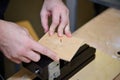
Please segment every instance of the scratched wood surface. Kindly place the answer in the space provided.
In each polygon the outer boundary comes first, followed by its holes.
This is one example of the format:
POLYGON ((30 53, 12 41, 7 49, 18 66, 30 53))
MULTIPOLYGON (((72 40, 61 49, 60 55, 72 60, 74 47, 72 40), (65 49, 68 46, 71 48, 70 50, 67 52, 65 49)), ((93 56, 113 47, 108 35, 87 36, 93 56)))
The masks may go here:
MULTIPOLYGON (((112 38, 119 38, 119 36, 120 34, 116 34, 120 32, 116 32, 116 31, 120 30, 120 28, 118 28, 120 25, 120 11, 118 10, 112 9, 108 9, 108 10, 104 12, 100 15, 83 26, 83 28, 77 30, 77 31, 72 35, 79 39, 81 38, 84 39, 85 43, 87 43, 92 46, 93 46, 97 49, 96 53, 96 57, 94 61, 93 61, 88 65, 81 70, 69 79, 72 80, 120 80, 119 76, 120 70, 120 61, 117 59, 112 58, 111 55, 107 55, 109 54, 109 51, 107 51, 104 50, 101 46, 102 44, 104 48, 104 43, 105 39, 113 42, 112 40, 115 40, 112 38), (114 33, 112 33, 117 35, 109 38, 111 39, 106 38, 106 36, 108 37, 112 34, 108 35, 107 31, 111 31, 112 29, 114 33), (104 27, 106 26, 110 26, 111 27, 107 29, 104 27), (102 31, 106 29, 106 32, 105 33, 102 31), (92 32, 92 37, 90 34, 89 36, 89 32, 91 34, 92 32), (89 27, 87 31, 87 29, 88 25, 89 27), (101 33, 102 35, 101 37, 101 33), (115 33, 114 31, 115 30, 115 33)), ((32 77, 30 76, 34 74, 27 75, 29 74, 29 71, 25 72, 25 70, 21 69, 20 71, 9 78, 7 79, 9 80, 32 80, 35 76, 32 77), (19 72, 22 70, 22 73, 19 72), (24 76, 24 79, 23 78, 24 76)), ((115 46, 110 45, 113 50, 116 50, 116 48, 112 48, 115 46)), ((119 42, 118 41, 114 42, 117 43, 119 44, 119 42)), ((107 50, 107 48, 108 46, 106 46, 106 49, 107 50)))

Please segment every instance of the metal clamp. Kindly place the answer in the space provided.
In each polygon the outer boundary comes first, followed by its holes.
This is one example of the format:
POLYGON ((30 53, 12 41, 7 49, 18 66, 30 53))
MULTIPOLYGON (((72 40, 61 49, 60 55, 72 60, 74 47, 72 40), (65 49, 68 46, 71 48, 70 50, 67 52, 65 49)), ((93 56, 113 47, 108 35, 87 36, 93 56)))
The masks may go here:
POLYGON ((47 80, 53 80, 58 77, 60 76, 60 62, 56 62, 54 61, 48 65, 48 67, 49 79, 47 80))

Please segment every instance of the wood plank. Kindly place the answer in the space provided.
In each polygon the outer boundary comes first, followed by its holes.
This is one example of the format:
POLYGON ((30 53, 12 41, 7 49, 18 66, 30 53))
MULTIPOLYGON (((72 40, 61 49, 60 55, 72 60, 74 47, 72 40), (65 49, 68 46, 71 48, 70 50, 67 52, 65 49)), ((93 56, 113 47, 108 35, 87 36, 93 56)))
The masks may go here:
POLYGON ((58 37, 57 33, 56 32, 53 36, 49 36, 49 35, 47 32, 39 41, 40 44, 47 47, 48 48, 57 54, 59 58, 64 59, 62 60, 70 61, 80 47, 84 44, 83 40, 78 39, 75 37, 74 36, 70 38, 66 37, 65 35, 61 37, 58 37))
POLYGON ((78 79, 85 80, 113 80, 120 72, 120 66, 119 55, 117 55, 117 51, 119 51, 120 49, 120 10, 110 8, 110 9, 107 10, 93 19, 89 22, 85 24, 82 28, 78 29, 73 35, 77 37, 77 38, 81 38, 87 43, 92 46, 96 48, 98 52, 96 52, 96 59, 91 63, 83 69, 80 71, 74 76, 69 80, 80 80, 78 79), (115 57, 115 59, 111 58, 114 57, 115 57), (109 57, 108 55, 109 53, 109 57))
POLYGON ((31 80, 35 78, 36 76, 36 75, 24 68, 23 68, 11 77, 6 80, 31 80))
POLYGON ((120 72, 120 61, 116 60, 118 59, 110 58, 112 57, 102 52, 97 50, 96 55, 96 56, 95 60, 90 63, 90 64, 86 66, 71 78, 69 79, 72 80, 113 80, 120 72))
POLYGON ((82 28, 80 28, 74 33, 72 34, 76 37, 82 39, 87 43, 92 46, 100 50, 101 51, 105 52, 103 53, 108 53, 110 55, 116 55, 116 54, 120 49, 120 44, 119 46, 120 42, 120 10, 110 8, 110 9, 107 10, 90 21, 84 25, 83 24, 82 28))

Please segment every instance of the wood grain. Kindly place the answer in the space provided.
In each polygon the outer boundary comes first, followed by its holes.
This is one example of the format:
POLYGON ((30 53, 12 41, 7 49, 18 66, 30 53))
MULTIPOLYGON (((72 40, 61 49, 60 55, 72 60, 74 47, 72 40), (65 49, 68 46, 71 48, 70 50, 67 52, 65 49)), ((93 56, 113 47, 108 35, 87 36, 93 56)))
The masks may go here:
POLYGON ((61 37, 58 37, 57 33, 53 34, 55 35, 49 36, 49 35, 47 32, 39 41, 39 43, 43 45, 44 46, 45 46, 57 54, 58 56, 59 57, 64 60, 69 61, 70 61, 80 47, 84 44, 83 41, 83 40, 78 39, 75 37, 74 36, 70 38, 66 37, 65 35, 61 37))
POLYGON ((103 51, 103 52, 108 54, 112 56, 116 55, 117 52, 120 51, 120 10, 109 8, 111 9, 109 9, 105 11, 101 14, 96 17, 84 25, 76 31, 74 32, 76 33, 73 33, 74 36, 81 39, 82 38, 85 42, 101 51, 103 51))

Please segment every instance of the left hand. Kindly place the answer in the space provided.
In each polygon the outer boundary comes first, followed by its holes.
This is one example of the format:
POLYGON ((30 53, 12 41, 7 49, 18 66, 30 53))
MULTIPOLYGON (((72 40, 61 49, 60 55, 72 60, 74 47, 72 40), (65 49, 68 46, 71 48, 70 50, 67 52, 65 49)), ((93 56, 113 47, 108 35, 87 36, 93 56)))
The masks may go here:
POLYGON ((62 36, 64 32, 67 37, 71 37, 70 25, 69 20, 69 10, 68 9, 62 1, 63 0, 44 0, 43 6, 40 14, 41 16, 41 22, 45 32, 48 32, 49 30, 49 34, 52 35, 54 34, 56 28, 57 28, 58 36, 62 36), (48 18, 51 14, 52 16, 52 22, 49 29, 48 25, 48 18))
POLYGON ((0 20, 0 51, 2 51, 5 56, 12 61, 19 64, 22 62, 24 62, 28 63, 32 61, 37 62, 40 60, 40 54, 47 56, 56 61, 60 60, 59 59, 59 57, 52 51, 47 48, 48 47, 43 46, 34 40, 30 35, 28 31, 24 28, 12 22, 0 20))

